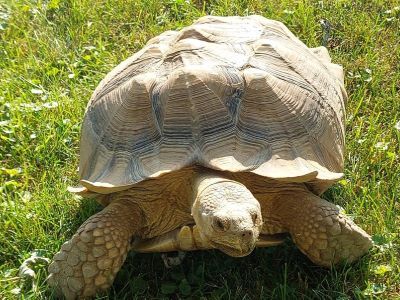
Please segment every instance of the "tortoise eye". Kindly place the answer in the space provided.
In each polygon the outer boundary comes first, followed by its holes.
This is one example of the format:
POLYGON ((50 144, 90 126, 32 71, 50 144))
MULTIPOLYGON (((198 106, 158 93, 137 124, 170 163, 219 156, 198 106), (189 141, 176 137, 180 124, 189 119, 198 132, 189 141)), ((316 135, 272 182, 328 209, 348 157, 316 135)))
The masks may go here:
POLYGON ((256 223, 257 219, 258 221, 258 217, 257 213, 251 213, 251 218, 252 216, 253 223, 256 223))
POLYGON ((224 230, 226 229, 225 226, 224 222, 219 218, 217 218, 219 217, 215 218, 214 223, 215 227, 220 230, 224 230))

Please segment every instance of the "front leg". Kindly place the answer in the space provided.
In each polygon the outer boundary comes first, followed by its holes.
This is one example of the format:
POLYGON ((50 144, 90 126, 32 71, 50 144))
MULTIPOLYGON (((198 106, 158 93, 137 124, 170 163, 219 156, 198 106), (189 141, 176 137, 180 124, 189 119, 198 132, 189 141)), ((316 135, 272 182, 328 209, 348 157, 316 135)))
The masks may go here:
POLYGON ((141 229, 142 219, 141 211, 137 205, 126 199, 117 199, 100 212, 92 216, 84 223, 80 227, 70 240, 63 244, 60 251, 54 256, 53 261, 49 267, 49 274, 48 283, 63 293, 66 299, 73 299, 93 296, 99 291, 105 290, 110 287, 115 277, 125 260, 127 254, 129 250, 131 237, 141 229))
POLYGON ((294 241, 302 252, 310 258, 315 264, 327 267, 343 261, 352 262, 367 252, 372 245, 371 237, 350 219, 339 211, 335 205, 311 193, 305 191, 291 194, 289 193, 275 200, 273 207, 274 212, 281 220, 283 227, 287 228, 291 235, 294 241))

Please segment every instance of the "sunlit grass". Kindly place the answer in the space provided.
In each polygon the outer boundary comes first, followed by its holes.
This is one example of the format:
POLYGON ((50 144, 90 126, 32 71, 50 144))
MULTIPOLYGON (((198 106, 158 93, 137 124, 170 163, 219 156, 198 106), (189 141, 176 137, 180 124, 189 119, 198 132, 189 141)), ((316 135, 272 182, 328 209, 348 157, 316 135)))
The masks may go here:
POLYGON ((343 207, 374 239, 376 246, 357 263, 330 271, 314 266, 290 243, 274 248, 257 250, 246 258, 234 259, 215 251, 189 253, 182 265, 173 269, 165 269, 159 255, 130 254, 107 297, 118 299, 175 297, 238 299, 341 299, 400 298, 400 146, 400 5, 398 1, 255 1, 187 1, 179 0, 157 1, 101 1, 75 0, 24 1, 8 0, 0 4, 0 299, 18 298, 45 299, 53 296, 45 281, 47 274, 45 265, 36 265, 34 285, 19 279, 18 266, 35 251, 41 256, 50 258, 86 218, 99 208, 93 201, 78 199, 66 191, 66 186, 76 184, 80 123, 89 97, 101 78, 115 65, 142 47, 148 39, 166 30, 181 28, 204 14, 225 15, 258 14, 284 22, 309 47, 321 46, 323 34, 319 21, 326 18, 333 27, 327 46, 334 61, 344 66, 349 97, 347 119, 347 144, 345 177, 323 196, 343 207))

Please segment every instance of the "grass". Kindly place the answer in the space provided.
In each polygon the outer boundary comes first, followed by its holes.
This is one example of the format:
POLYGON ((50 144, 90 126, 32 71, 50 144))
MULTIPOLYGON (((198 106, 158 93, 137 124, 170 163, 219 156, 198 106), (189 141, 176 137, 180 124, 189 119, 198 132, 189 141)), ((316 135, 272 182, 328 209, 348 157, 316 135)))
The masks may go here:
POLYGON ((344 66, 349 97, 347 119, 347 144, 345 177, 323 196, 343 207, 374 239, 375 245, 370 253, 354 264, 327 270, 314 266, 289 242, 279 247, 255 250, 249 257, 234 259, 216 251, 189 253, 182 265, 172 269, 165 269, 159 254, 131 254, 105 299, 162 298, 259 299, 400 299, 400 145, 400 10, 398 1, 352 1, 348 0, 334 1, 186 1, 180 0, 152 1, 26 0, 6 0, 0 4, 0 299, 49 299, 54 295, 45 282, 47 273, 45 264, 35 265, 36 276, 32 283, 18 278, 18 267, 35 252, 41 256, 51 258, 65 240, 69 239, 83 221, 100 208, 91 200, 80 200, 66 191, 66 186, 77 184, 78 147, 80 125, 86 104, 97 83, 115 65, 142 47, 148 39, 168 29, 179 29, 204 14, 225 15, 258 14, 282 21, 309 47, 321 46, 323 34, 319 21, 324 18, 332 24, 332 31, 327 46, 334 61, 344 66))

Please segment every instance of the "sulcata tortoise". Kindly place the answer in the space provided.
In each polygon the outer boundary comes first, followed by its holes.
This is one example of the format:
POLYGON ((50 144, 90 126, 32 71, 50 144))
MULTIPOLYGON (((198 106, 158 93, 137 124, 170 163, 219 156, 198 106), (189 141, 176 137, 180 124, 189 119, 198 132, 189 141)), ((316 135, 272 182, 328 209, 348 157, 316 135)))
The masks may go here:
POLYGON ((101 81, 88 104, 82 127, 79 172, 81 185, 71 190, 86 197, 95 197, 105 208, 87 220, 55 256, 49 268, 49 284, 55 286, 68 299, 89 297, 110 287, 129 250, 141 252, 164 252, 181 250, 218 249, 231 256, 238 257, 250 254, 254 248, 276 245, 283 241, 282 233, 288 233, 302 252, 315 264, 327 267, 342 261, 353 262, 371 247, 371 238, 333 205, 318 196, 343 176, 345 93, 342 68, 332 62, 325 47, 308 48, 281 23, 258 16, 238 17, 222 17, 206 16, 179 31, 168 31, 150 40, 143 49, 120 64, 101 81))

